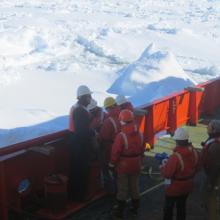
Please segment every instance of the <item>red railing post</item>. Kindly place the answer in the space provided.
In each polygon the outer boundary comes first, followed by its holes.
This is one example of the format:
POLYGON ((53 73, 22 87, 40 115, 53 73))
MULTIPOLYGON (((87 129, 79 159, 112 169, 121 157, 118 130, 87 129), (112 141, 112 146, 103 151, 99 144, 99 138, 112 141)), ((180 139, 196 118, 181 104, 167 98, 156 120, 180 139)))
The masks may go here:
POLYGON ((175 96, 168 101, 170 101, 169 106, 168 119, 169 117, 168 122, 168 128, 169 126, 168 133, 169 131, 172 135, 173 134, 177 127, 177 103, 176 96, 175 96))
POLYGON ((7 196, 6 197, 7 194, 6 190, 5 175, 4 162, 2 161, 0 161, 0 219, 3 220, 8 220, 8 210, 7 203, 8 205, 7 196))
POLYGON ((198 122, 201 110, 201 103, 203 95, 203 91, 202 90, 200 91, 194 91, 190 92, 190 111, 189 115, 190 119, 190 125, 196 126, 198 122))
POLYGON ((148 114, 146 118, 146 127, 144 135, 146 138, 147 143, 149 143, 152 149, 154 147, 156 140, 155 141, 154 125, 154 113, 153 115, 154 104, 151 104, 153 105, 149 106, 148 110, 148 114))
POLYGON ((144 141, 148 143, 152 148, 155 142, 154 140, 153 123, 153 104, 148 107, 147 106, 147 111, 148 111, 147 115, 143 116, 140 118, 139 119, 139 124, 138 122, 139 127, 139 131, 143 133, 144 137, 144 141))

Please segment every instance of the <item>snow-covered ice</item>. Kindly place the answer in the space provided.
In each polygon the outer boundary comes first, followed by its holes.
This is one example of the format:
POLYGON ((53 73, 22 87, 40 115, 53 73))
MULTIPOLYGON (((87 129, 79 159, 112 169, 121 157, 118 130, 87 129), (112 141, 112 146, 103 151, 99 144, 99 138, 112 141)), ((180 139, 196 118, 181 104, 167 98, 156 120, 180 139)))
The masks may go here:
POLYGON ((76 88, 81 84, 86 84, 94 91, 93 96, 101 106, 106 96, 121 93, 128 96, 135 105, 143 104, 161 96, 180 89, 190 84, 195 84, 220 76, 220 1, 216 0, 151 0, 147 1, 143 0, 82 0, 78 1, 72 0, 1 0, 0 5, 0 132, 0 147, 37 136, 63 129, 67 126, 67 116, 70 106, 76 101, 75 96, 76 88), (149 50, 151 44, 157 47, 149 50))
POLYGON ((150 102, 156 99, 170 94, 173 92, 179 91, 188 86, 196 85, 196 81, 188 74, 181 67, 176 60, 174 55, 170 52, 164 51, 159 51, 156 49, 154 44, 150 44, 146 49, 138 60, 130 64, 119 72, 120 77, 116 80, 108 91, 111 93, 122 94, 130 97, 130 101, 136 105, 140 105, 144 103, 150 102))

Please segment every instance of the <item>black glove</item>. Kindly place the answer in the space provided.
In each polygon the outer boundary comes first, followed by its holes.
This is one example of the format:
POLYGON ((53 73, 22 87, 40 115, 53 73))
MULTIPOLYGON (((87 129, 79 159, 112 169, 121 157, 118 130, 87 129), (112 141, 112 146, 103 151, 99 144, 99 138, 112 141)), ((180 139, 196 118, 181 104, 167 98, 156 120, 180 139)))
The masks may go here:
POLYGON ((204 147, 206 143, 207 142, 202 141, 204 142, 201 142, 201 146, 203 146, 204 147))

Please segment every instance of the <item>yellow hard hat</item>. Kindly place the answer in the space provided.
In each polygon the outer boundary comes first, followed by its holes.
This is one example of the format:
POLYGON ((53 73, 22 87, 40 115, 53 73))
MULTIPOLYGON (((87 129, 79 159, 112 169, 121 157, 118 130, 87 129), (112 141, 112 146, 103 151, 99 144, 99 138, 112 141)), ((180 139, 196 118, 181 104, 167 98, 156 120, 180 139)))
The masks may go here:
POLYGON ((116 103, 115 99, 112 97, 107 97, 104 101, 104 108, 108 108, 114 106, 116 103))

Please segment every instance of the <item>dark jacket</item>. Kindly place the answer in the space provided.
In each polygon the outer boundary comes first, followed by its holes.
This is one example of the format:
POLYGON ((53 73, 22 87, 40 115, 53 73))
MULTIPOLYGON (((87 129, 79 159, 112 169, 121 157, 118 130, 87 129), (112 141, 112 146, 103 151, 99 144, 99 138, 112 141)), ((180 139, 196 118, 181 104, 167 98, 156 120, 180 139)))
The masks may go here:
POLYGON ((203 150, 203 161, 206 174, 207 174, 208 180, 212 185, 215 185, 217 180, 220 175, 220 137, 218 138, 213 138, 208 141, 203 150))
POLYGON ((92 140, 94 136, 94 132, 90 127, 90 117, 89 113, 85 107, 78 103, 71 108, 70 115, 70 122, 69 120, 70 126, 70 164, 68 188, 68 192, 70 199, 79 201, 85 199, 87 193, 89 173, 92 155, 92 140))

